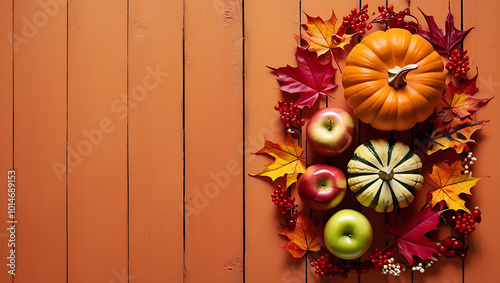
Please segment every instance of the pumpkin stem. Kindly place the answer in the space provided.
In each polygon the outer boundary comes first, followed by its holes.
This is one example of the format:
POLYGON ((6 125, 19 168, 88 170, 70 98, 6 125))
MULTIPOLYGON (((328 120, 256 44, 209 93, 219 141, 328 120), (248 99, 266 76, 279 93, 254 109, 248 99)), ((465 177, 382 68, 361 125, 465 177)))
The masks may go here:
POLYGON ((406 77, 407 73, 418 68, 418 64, 410 64, 402 68, 396 65, 393 69, 389 69, 388 72, 389 77, 388 79, 388 83, 396 89, 401 86, 406 84, 406 77))
POLYGON ((385 167, 379 170, 379 176, 382 180, 386 181, 391 180, 394 176, 394 170, 390 167, 385 167))

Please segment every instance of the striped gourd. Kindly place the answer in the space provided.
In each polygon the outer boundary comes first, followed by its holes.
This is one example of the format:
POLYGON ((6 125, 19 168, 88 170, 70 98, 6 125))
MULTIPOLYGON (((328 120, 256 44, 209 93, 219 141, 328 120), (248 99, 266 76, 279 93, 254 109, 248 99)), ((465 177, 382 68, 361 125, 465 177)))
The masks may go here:
POLYGON ((356 195, 357 199, 362 205, 373 208, 378 212, 389 212, 395 209, 408 206, 413 200, 416 193, 422 186, 424 178, 420 173, 422 166, 420 158, 410 150, 408 146, 401 142, 383 139, 376 139, 361 145, 354 151, 354 156, 347 165, 347 171, 349 175, 348 182, 350 188, 356 195))

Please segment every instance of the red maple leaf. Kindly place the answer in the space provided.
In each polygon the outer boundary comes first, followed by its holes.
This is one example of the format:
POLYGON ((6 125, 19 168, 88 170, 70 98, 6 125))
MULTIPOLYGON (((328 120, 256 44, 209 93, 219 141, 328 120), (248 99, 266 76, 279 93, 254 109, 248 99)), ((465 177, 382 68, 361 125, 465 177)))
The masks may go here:
POLYGON ((486 103, 494 97, 483 99, 474 98, 473 96, 478 90, 476 83, 477 75, 471 79, 465 78, 461 84, 457 88, 451 80, 446 87, 443 97, 442 103, 445 114, 443 119, 443 123, 450 123, 455 117, 459 117, 462 120, 469 117, 479 110, 478 104, 482 103, 486 103))
POLYGON ((445 26, 446 34, 443 33, 443 30, 438 27, 434 20, 433 16, 428 16, 419 8, 428 24, 429 28, 429 32, 425 31, 421 29, 417 29, 417 34, 423 37, 429 41, 434 47, 437 52, 443 54, 449 54, 450 50, 458 43, 464 39, 465 37, 474 27, 471 28, 465 31, 462 31, 455 28, 454 22, 454 18, 449 8, 448 14, 445 20, 445 26))
POLYGON ((424 235, 427 233, 437 229, 440 213, 439 211, 433 211, 431 206, 427 205, 425 209, 417 213, 415 213, 407 209, 401 211, 400 215, 395 211, 389 214, 389 219, 390 223, 387 225, 387 229, 390 235, 396 238, 393 242, 397 242, 399 253, 405 256, 405 257, 412 266, 413 262, 413 256, 416 256, 424 260, 429 259, 437 260, 433 253, 437 253, 437 245, 424 235))
POLYGON ((332 80, 337 70, 332 66, 330 58, 325 64, 321 64, 318 60, 315 52, 308 51, 307 49, 299 46, 295 55, 298 63, 298 67, 294 68, 288 65, 277 69, 270 67, 268 67, 277 73, 278 79, 281 83, 280 90, 290 93, 298 93, 302 96, 294 103, 298 106, 302 108, 305 106, 312 107, 318 98, 320 94, 326 95, 326 92, 337 86, 332 80))

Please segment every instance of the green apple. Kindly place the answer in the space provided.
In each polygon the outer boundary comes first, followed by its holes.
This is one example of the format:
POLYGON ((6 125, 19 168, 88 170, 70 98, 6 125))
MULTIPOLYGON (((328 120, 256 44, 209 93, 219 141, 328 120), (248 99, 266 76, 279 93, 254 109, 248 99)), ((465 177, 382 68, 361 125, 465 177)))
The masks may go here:
POLYGON ((359 212, 351 209, 344 209, 335 213, 327 222, 324 229, 324 241, 326 246, 331 253, 337 257, 348 260, 358 258, 368 250, 371 244, 373 237, 373 232, 371 224, 365 216, 359 212))

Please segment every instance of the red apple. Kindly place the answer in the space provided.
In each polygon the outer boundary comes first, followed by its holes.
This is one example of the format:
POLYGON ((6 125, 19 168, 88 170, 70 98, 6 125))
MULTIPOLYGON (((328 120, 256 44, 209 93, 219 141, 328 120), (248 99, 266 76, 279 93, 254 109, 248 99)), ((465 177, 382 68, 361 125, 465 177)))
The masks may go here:
POLYGON ((297 188, 299 196, 304 204, 316 210, 327 210, 332 208, 339 204, 344 198, 347 186, 346 177, 342 170, 334 166, 323 164, 316 164, 308 167, 305 172, 300 177, 297 183, 297 188))
POLYGON ((355 124, 353 119, 349 113, 339 108, 328 107, 318 110, 310 119, 306 128, 306 138, 308 143, 314 151, 323 156, 328 157, 336 156, 342 153, 348 149, 352 143, 355 137, 355 124))

